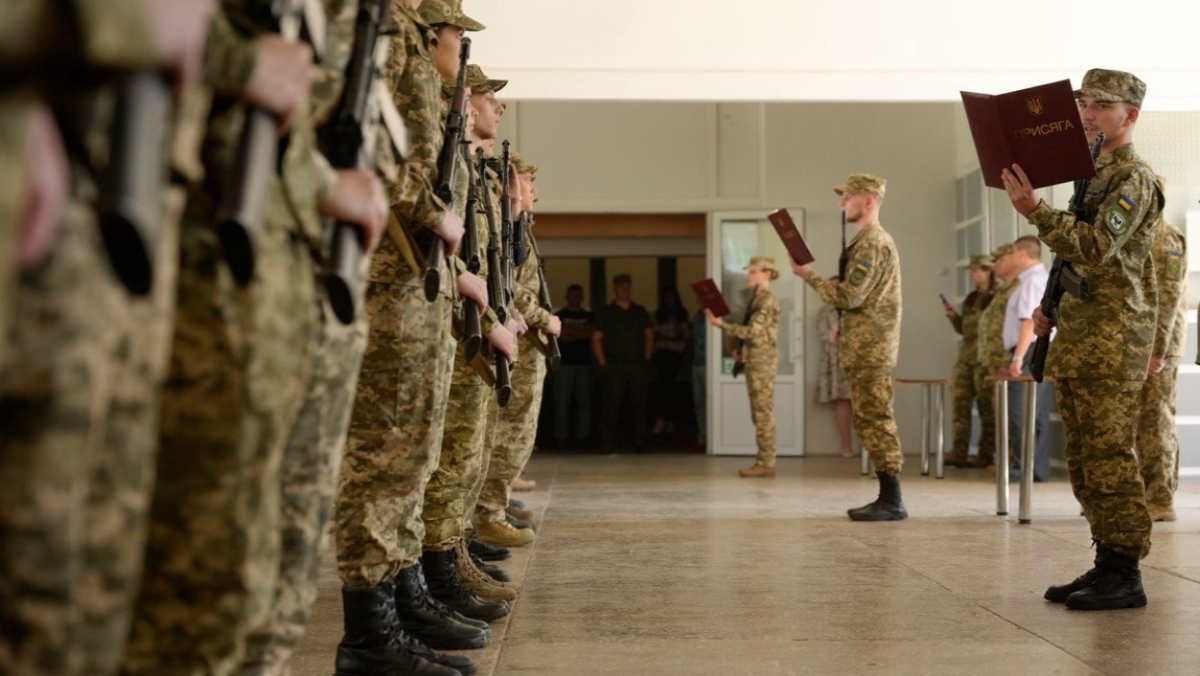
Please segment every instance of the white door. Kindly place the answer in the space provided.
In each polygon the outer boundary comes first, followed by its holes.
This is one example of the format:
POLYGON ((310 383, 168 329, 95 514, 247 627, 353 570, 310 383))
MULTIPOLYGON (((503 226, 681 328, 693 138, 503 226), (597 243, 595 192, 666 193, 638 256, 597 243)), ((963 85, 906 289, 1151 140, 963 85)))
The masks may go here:
MULTIPOLYGON (((775 414, 777 426, 777 453, 781 456, 803 456, 805 387, 803 348, 805 342, 803 281, 791 273, 786 250, 764 211, 710 213, 707 234, 709 274, 717 283, 732 310, 729 320, 739 322, 743 319, 750 296, 744 268, 753 255, 773 256, 780 271, 780 278, 772 283, 772 290, 782 306, 778 340, 780 359, 775 391, 775 414)), ((719 455, 755 455, 757 451, 744 375, 735 379, 732 374, 734 339, 710 325, 707 344, 708 406, 707 453, 719 455)), ((804 209, 788 208, 802 235, 805 231, 804 209)))

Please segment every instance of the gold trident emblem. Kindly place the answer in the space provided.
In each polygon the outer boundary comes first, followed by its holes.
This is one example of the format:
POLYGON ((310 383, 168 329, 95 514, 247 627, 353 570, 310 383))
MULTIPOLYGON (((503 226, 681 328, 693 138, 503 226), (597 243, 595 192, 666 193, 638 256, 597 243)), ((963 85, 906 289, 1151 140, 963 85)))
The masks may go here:
POLYGON ((1044 108, 1040 97, 1035 96, 1027 99, 1027 108, 1032 115, 1040 115, 1044 110, 1044 108))

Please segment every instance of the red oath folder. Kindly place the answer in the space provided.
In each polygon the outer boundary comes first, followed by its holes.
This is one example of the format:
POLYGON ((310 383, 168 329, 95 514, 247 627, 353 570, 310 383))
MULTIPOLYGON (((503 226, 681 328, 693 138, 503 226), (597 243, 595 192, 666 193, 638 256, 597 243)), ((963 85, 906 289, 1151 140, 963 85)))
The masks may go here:
POLYGON ((769 214, 768 219, 772 224, 792 258, 799 264, 803 265, 813 262, 815 259, 790 215, 786 209, 779 209, 769 214))
POLYGON ((732 313, 726 301, 718 288, 713 279, 709 278, 704 280, 693 283, 692 288, 696 293, 703 307, 711 311, 717 317, 723 317, 732 313))
POLYGON ((1004 189, 1000 171, 1018 163, 1028 176, 1033 187, 1038 188, 1093 177, 1095 170, 1070 81, 1063 80, 1030 88, 997 95, 960 92, 980 163, 985 184, 990 187, 1004 189))

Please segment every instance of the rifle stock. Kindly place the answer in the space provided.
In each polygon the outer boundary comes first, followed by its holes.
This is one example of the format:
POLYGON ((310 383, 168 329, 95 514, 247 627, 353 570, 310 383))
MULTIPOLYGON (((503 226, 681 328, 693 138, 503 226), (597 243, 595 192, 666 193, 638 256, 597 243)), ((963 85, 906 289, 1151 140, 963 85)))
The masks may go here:
POLYGON ((153 71, 144 71, 132 74, 124 84, 114 113, 110 162, 104 181, 99 208, 100 231, 113 269, 118 278, 132 295, 146 295, 152 287, 154 274, 154 258, 159 238, 162 193, 167 170, 165 153, 170 97, 168 85, 161 74, 153 71))

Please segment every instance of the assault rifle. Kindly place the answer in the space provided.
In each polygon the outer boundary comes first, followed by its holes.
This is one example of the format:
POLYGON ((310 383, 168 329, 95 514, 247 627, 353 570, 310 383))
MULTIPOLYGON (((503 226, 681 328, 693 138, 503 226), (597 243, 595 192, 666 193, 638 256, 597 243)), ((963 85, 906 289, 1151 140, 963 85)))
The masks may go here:
MULTIPOLYGON (((448 111, 443 143, 437 162, 438 179, 435 188, 435 194, 448 207, 453 203, 458 164, 457 159, 466 126, 466 72, 469 59, 471 39, 464 37, 461 43, 458 72, 453 97, 448 111)), ((445 241, 434 235, 427 246, 422 275, 426 299, 431 302, 436 299, 441 285, 441 267, 445 257, 445 241)))
MULTIPOLYGON (((410 155, 408 132, 381 78, 389 47, 385 29, 391 17, 391 0, 362 0, 355 22, 355 37, 346 73, 346 84, 340 104, 333 120, 322 132, 322 147, 335 169, 375 168, 376 132, 381 121, 391 140, 391 146, 402 161, 410 155)), ((356 313, 355 296, 360 284, 360 270, 364 251, 361 231, 356 225, 340 221, 335 224, 330 245, 329 268, 324 283, 333 313, 344 324, 351 324, 356 313)))
POLYGON ((514 232, 511 210, 510 171, 510 143, 506 139, 503 143, 502 156, 499 169, 499 178, 501 185, 501 202, 500 206, 501 224, 501 258, 500 263, 503 274, 502 278, 504 285, 506 303, 511 306, 515 298, 514 259, 514 232))
POLYGON ((111 154, 108 170, 103 177, 98 211, 100 230, 114 272, 130 293, 138 296, 148 294, 153 282, 154 259, 159 238, 159 222, 161 218, 161 194, 166 178, 167 119, 170 103, 168 84, 160 72, 142 71, 131 75, 123 84, 113 119, 111 154))
MULTIPOLYGON (((477 275, 482 267, 479 252, 479 245, 476 219, 479 197, 479 187, 474 165, 470 160, 470 141, 465 139, 461 143, 461 151, 467 162, 469 176, 468 193, 464 215, 464 234, 459 254, 465 263, 467 271, 477 275)), ((464 343, 464 359, 470 363, 479 352, 482 344, 482 335, 480 321, 480 309, 476 301, 465 297, 463 304, 463 327, 461 339, 464 343)))
MULTIPOLYGON (((483 201, 484 211, 489 225, 490 239, 487 251, 489 274, 487 282, 490 305, 502 324, 506 324, 508 316, 501 277, 502 273, 500 258, 500 235, 498 231, 496 214, 491 198, 487 175, 488 167, 481 148, 476 148, 476 155, 480 185, 480 193, 483 201)), ((499 406, 505 406, 511 396, 510 364, 503 353, 495 351, 495 386, 499 406)))
MULTIPOLYGON (((280 139, 277 134, 278 120, 270 112, 254 106, 247 106, 236 158, 225 185, 217 210, 218 235, 227 262, 236 282, 244 287, 254 275, 256 256, 256 241, 261 238, 272 172, 278 173, 282 159, 286 151, 287 137, 280 139)), ((271 4, 272 18, 281 36, 289 42, 297 42, 306 23, 315 55, 319 57, 324 52, 325 20, 324 9, 318 0, 274 0, 271 4)))
MULTIPOLYGON (((537 257, 537 270, 539 287, 538 294, 538 302, 542 309, 549 313, 553 311, 551 298, 546 280, 544 261, 537 246, 536 240, 526 221, 530 214, 524 213, 520 220, 528 236, 529 246, 537 257)), ((534 342, 538 349, 546 358, 549 369, 553 371, 561 365, 561 352, 557 336, 547 334, 545 344, 538 336, 534 335, 534 342)))
MULTIPOLYGON (((1091 295, 1089 282, 1077 274, 1069 262, 1055 254, 1045 290, 1040 305, 1042 313, 1047 317, 1057 321, 1059 304, 1065 291, 1084 301, 1090 300, 1091 295)), ((1031 373, 1035 381, 1039 383, 1043 382, 1046 361, 1050 345, 1050 335, 1036 337, 1031 360, 1031 373)), ((1074 181, 1074 192, 1069 204, 1069 210, 1078 221, 1084 219, 1086 195, 1091 178, 1074 181)), ((1099 133, 1091 146, 1091 154, 1094 165, 1097 160, 1105 137, 1104 133, 1099 133)))

